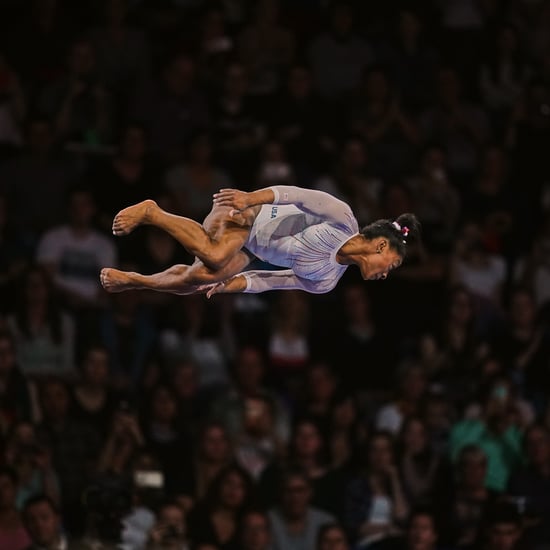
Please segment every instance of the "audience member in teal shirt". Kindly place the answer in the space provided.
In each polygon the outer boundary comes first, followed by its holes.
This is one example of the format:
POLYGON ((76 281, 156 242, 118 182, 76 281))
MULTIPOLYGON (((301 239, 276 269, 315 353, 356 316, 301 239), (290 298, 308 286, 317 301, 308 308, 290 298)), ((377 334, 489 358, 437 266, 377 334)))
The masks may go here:
POLYGON ((488 488, 501 492, 506 489, 509 476, 513 469, 522 461, 522 435, 520 430, 514 422, 514 410, 505 385, 495 385, 486 396, 482 405, 482 415, 477 419, 467 419, 459 422, 453 427, 450 437, 450 449, 451 457, 455 462, 461 449, 466 445, 474 444, 480 447, 486 454, 488 461, 486 484, 488 488))

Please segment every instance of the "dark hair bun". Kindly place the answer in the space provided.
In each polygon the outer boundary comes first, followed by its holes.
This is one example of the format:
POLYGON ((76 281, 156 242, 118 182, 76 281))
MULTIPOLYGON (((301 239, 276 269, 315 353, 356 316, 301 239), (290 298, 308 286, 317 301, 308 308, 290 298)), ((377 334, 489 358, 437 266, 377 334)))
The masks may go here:
POLYGON ((411 240, 415 240, 419 239, 421 230, 421 225, 418 219, 415 214, 411 213, 403 213, 395 220, 399 225, 402 229, 407 228, 407 235, 406 237, 407 241, 411 240))

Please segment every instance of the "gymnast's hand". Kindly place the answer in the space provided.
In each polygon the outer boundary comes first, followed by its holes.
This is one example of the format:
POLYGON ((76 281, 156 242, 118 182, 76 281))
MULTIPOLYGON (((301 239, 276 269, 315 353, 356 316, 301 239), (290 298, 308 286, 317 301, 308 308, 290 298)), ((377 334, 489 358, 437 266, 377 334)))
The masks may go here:
POLYGON ((242 211, 252 205, 250 201, 250 193, 245 192, 235 189, 227 189, 222 189, 213 195, 213 201, 215 205, 227 206, 232 208, 230 215, 242 211))

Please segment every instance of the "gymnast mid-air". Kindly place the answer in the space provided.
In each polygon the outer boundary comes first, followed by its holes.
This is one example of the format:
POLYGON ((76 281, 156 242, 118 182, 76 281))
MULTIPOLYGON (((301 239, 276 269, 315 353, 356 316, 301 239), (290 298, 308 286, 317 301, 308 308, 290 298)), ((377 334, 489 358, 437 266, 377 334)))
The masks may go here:
POLYGON ((212 210, 201 224, 191 219, 166 212, 150 199, 121 210, 115 217, 112 228, 115 236, 127 235, 140 225, 153 225, 167 232, 196 258, 192 265, 175 265, 162 272, 148 275, 105 267, 100 276, 102 285, 108 292, 119 292, 132 289, 148 289, 182 295, 201 293, 208 297, 220 293, 256 293, 280 289, 299 289, 312 293, 326 293, 334 288, 349 265, 357 265, 364 280, 385 279, 390 271, 400 266, 406 254, 408 240, 419 238, 419 222, 414 214, 404 213, 395 220, 379 219, 360 229, 351 208, 344 202, 324 192, 291 186, 275 186, 249 192, 232 189, 222 189, 214 195, 212 210), (285 270, 246 270, 256 258, 285 270))

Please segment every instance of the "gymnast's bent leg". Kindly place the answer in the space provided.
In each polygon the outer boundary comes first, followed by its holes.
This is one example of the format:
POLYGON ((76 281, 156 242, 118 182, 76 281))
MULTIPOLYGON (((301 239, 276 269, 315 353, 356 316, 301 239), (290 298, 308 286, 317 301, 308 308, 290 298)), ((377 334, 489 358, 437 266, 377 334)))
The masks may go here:
POLYGON ((127 235, 138 226, 144 224, 153 225, 167 232, 181 244, 190 253, 198 258, 206 266, 216 272, 225 266, 242 247, 247 240, 255 215, 254 211, 234 217, 229 216, 230 208, 226 207, 215 206, 202 225, 192 219, 168 213, 162 209, 153 200, 146 200, 122 210, 115 217, 113 221, 113 233, 118 236, 127 235))
POLYGON ((182 295, 197 293, 201 291, 201 287, 225 280, 243 271, 253 258, 244 251, 239 251, 221 270, 212 270, 199 261, 190 266, 186 265, 175 265, 162 272, 151 275, 145 275, 135 272, 129 272, 111 268, 102 269, 100 279, 105 290, 112 293, 129 290, 148 289, 156 291, 182 295))

